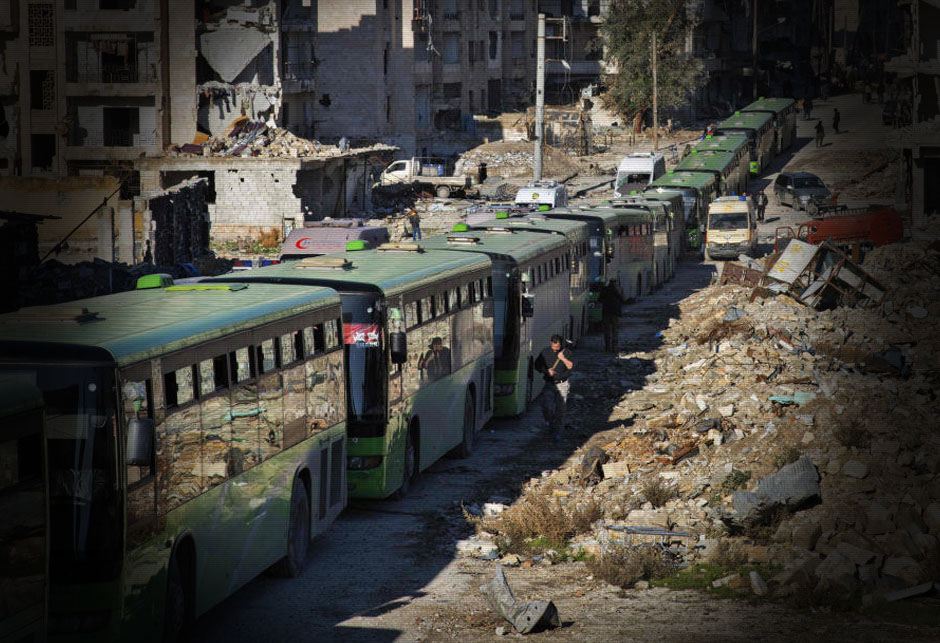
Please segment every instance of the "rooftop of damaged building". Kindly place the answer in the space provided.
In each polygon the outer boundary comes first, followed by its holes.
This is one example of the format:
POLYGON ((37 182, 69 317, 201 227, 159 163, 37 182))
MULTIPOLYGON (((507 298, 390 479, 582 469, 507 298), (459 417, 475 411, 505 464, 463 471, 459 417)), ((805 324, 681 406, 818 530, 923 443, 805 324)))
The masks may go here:
POLYGON ((199 132, 191 143, 170 146, 167 156, 184 158, 205 157, 248 158, 254 157, 267 158, 290 158, 359 156, 370 153, 394 153, 397 147, 380 143, 354 148, 342 138, 337 145, 327 144, 297 136, 287 129, 276 125, 273 121, 252 120, 247 117, 241 117, 233 121, 225 136, 211 136, 199 132))

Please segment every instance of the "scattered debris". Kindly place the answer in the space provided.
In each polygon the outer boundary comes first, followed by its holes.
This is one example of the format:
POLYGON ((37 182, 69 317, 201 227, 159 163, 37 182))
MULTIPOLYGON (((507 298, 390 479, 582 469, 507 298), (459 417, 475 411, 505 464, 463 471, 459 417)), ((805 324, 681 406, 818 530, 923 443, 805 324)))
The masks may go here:
POLYGON ((561 625, 557 609, 552 601, 533 601, 519 605, 513 595, 510 587, 506 579, 501 565, 497 565, 491 582, 481 586, 481 590, 487 597, 496 611, 514 626, 517 632, 524 634, 539 632, 560 627, 561 625))

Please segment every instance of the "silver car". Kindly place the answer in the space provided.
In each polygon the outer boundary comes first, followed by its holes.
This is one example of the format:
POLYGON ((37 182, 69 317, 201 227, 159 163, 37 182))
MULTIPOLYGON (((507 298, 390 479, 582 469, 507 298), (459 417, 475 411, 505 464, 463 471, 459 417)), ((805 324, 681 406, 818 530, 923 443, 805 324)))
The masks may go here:
POLYGON ((773 184, 773 193, 777 203, 781 205, 786 204, 798 210, 806 210, 811 212, 817 210, 821 207, 830 205, 832 201, 832 196, 829 190, 822 181, 816 175, 806 172, 787 172, 779 174, 773 184))

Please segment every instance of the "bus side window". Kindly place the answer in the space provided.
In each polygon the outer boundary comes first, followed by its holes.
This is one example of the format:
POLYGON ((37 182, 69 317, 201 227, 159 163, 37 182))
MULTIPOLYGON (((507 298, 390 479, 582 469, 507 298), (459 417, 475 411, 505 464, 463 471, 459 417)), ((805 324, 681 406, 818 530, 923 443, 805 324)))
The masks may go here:
POLYGON ((458 310, 460 306, 457 288, 450 288, 447 294, 449 302, 449 308, 452 312, 458 310))
POLYGON ((303 357, 306 358, 314 354, 316 350, 316 339, 317 335, 315 331, 314 327, 305 327, 302 334, 303 338, 303 357))
POLYGON ((430 296, 421 299, 421 313, 422 323, 425 323, 430 320, 434 318, 434 309, 432 299, 430 296))
MULTIPOLYGON (((418 316, 418 303, 413 301, 405 304, 405 318, 406 328, 410 330, 419 324, 418 316)), ((456 309, 454 303, 452 303, 452 310, 456 309)))
POLYGON ((328 320, 323 324, 325 341, 323 350, 329 350, 339 345, 339 336, 338 331, 339 325, 336 319, 328 320))
POLYGON ((195 397, 194 393, 193 368, 188 366, 176 371, 168 373, 164 375, 164 387, 166 404, 167 408, 184 405, 192 401, 195 397))
POLYGON ((232 383, 240 383, 250 379, 253 375, 253 366, 251 356, 251 352, 246 346, 230 353, 231 377, 232 383))
POLYGON ((260 346, 257 347, 257 361, 259 373, 268 373, 277 368, 276 355, 274 343, 274 339, 268 339, 261 342, 260 346))
POLYGON ((492 277, 487 277, 485 280, 485 289, 484 293, 486 298, 492 298, 493 294, 492 277))
POLYGON ((439 294, 433 296, 436 312, 436 316, 443 316, 446 312, 446 296, 443 294, 439 294))

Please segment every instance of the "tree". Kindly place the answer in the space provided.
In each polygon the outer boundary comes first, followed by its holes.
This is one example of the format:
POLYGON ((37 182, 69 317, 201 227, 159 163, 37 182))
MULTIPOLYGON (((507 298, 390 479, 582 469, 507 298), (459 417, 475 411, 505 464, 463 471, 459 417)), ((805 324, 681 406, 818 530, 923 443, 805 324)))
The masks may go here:
POLYGON ((707 80, 701 62, 685 53, 687 36, 696 23, 689 11, 687 0, 611 0, 608 17, 601 28, 607 62, 617 69, 616 73, 606 74, 603 80, 607 90, 603 97, 607 107, 628 119, 653 106, 652 62, 652 34, 656 32, 658 103, 659 107, 671 107, 688 100, 691 91, 704 85, 707 80))

